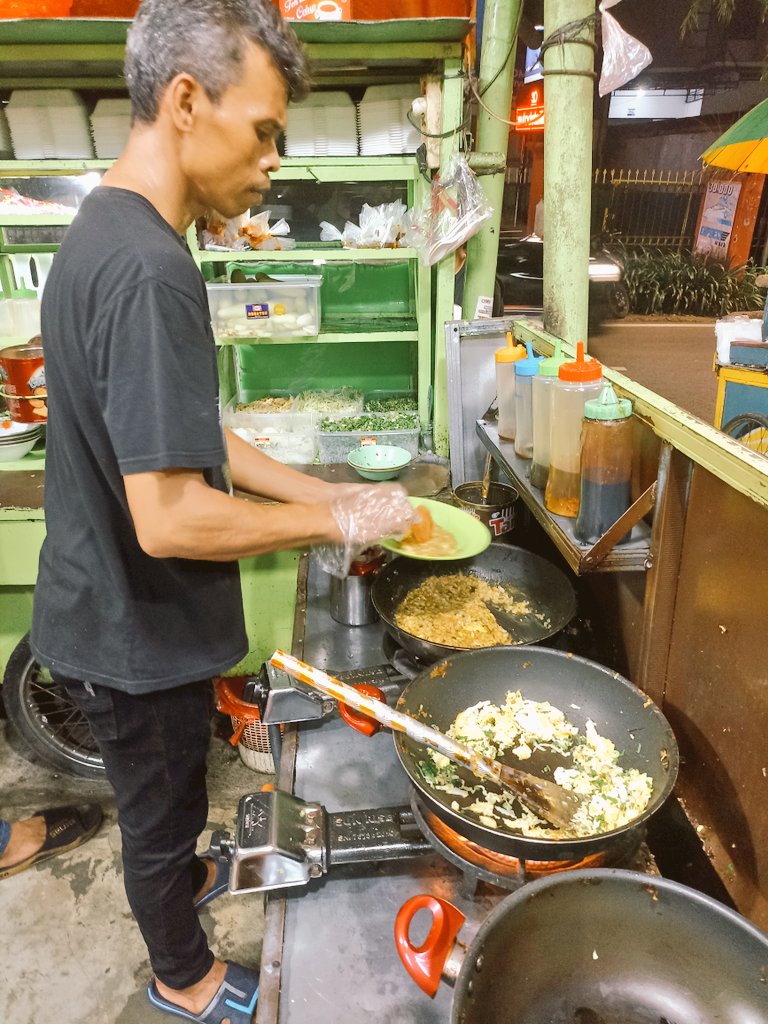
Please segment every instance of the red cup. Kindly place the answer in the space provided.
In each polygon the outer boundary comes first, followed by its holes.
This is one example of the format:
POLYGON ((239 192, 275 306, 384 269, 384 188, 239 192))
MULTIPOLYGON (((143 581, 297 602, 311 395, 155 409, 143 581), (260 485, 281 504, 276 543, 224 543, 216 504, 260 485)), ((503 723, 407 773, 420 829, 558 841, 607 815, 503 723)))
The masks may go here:
POLYGON ((42 347, 38 345, 24 345, 0 349, 0 380, 11 420, 23 423, 47 423, 47 395, 42 347))

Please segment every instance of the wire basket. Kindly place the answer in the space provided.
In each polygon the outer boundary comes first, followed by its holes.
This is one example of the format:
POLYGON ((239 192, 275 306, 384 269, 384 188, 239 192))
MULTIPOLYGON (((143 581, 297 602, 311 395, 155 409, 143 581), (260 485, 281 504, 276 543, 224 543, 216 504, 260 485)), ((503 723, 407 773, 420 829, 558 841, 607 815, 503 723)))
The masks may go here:
MULTIPOLYGON (((246 766, 254 771, 266 774, 274 774, 275 768, 268 733, 268 728, 259 721, 251 721, 246 724, 241 733, 237 747, 241 760, 246 766)), ((236 733, 241 724, 241 719, 231 716, 232 726, 236 733)))
POLYGON ((275 770, 269 737, 268 727, 261 722, 258 706, 242 700, 242 695, 245 682, 244 678, 218 678, 215 683, 216 705, 218 710, 230 716, 233 729, 233 734, 229 741, 236 748, 242 761, 251 770, 265 774, 274 774, 275 770))

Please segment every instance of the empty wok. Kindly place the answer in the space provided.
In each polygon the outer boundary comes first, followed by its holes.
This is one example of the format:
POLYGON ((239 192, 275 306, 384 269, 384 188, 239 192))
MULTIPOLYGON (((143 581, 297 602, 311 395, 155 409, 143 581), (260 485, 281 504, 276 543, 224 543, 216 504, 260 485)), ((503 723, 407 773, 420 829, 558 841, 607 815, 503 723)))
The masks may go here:
POLYGON ((745 918, 707 896, 670 880, 622 870, 599 869, 562 872, 524 886, 499 904, 485 920, 464 954, 453 944, 464 918, 451 904, 428 895, 411 898, 398 912, 395 933, 399 955, 409 973, 428 994, 434 995, 445 967, 452 966, 455 983, 450 1024, 744 1024, 768 1024, 768 937, 745 918), (423 945, 416 950, 407 935, 411 919, 422 907, 433 914, 431 929, 423 945))
POLYGON ((397 609, 408 594, 430 577, 462 573, 474 575, 492 584, 506 585, 527 599, 531 612, 516 619, 516 628, 509 630, 514 645, 535 644, 556 635, 571 621, 576 611, 576 599, 573 587, 565 574, 545 559, 526 550, 503 543, 493 543, 483 552, 475 557, 447 562, 418 561, 404 556, 397 557, 377 574, 372 587, 372 601, 385 627, 401 647, 425 665, 465 649, 427 641, 400 628, 395 622, 397 609))

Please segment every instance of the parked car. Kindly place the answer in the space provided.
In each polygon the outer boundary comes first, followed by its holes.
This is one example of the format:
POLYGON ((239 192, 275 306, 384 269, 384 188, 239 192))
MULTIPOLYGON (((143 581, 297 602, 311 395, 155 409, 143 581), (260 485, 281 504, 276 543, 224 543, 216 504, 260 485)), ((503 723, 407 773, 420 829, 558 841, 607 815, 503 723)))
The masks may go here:
MULTIPOLYGON (((521 239, 507 242, 501 241, 499 248, 494 299, 494 316, 541 312, 543 308, 543 240, 534 234, 521 239)), ((623 268, 621 262, 598 243, 593 244, 588 266, 589 282, 589 307, 590 325, 596 325, 607 319, 623 319, 629 311, 629 294, 622 278, 623 268)))

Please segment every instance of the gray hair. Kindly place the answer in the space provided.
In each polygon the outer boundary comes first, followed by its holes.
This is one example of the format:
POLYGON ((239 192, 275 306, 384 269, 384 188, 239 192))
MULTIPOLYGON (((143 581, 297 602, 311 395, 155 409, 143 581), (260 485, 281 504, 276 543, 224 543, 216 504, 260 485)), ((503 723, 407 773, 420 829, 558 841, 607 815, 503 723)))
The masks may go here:
POLYGON ((156 119, 161 95, 171 80, 180 73, 188 73, 202 86, 212 103, 217 103, 227 88, 236 82, 244 58, 245 42, 249 41, 264 49, 285 81, 290 99, 297 100, 306 95, 309 85, 307 61, 294 32, 270 0, 143 0, 128 34, 124 71, 135 121, 151 123, 156 119))

